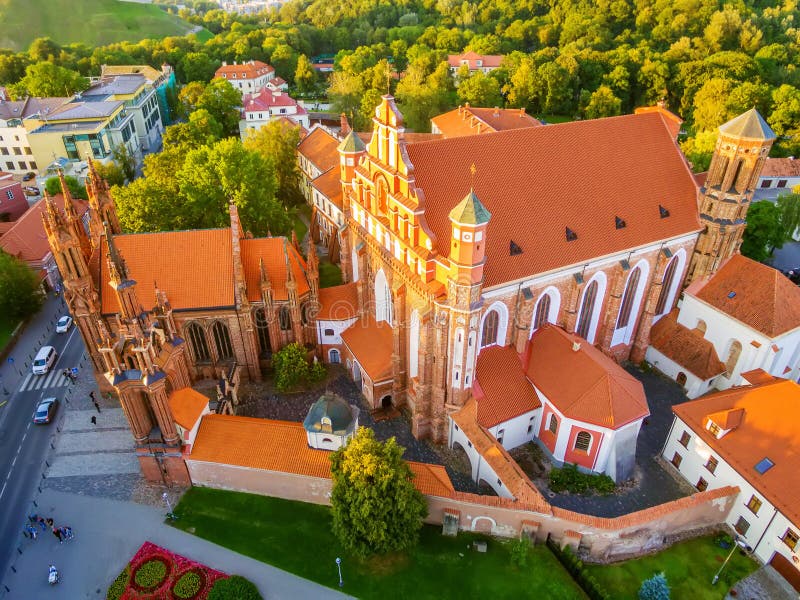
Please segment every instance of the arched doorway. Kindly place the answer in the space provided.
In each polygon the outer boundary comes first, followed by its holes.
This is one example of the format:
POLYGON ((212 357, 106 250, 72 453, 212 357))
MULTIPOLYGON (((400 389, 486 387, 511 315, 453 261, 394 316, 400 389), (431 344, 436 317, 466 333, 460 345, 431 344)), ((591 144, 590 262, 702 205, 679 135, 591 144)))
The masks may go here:
POLYGON ((354 361, 353 364, 353 369, 352 371, 353 379, 356 383, 360 384, 361 382, 361 370, 359 365, 358 362, 354 361))
POLYGON ((336 349, 331 349, 329 352, 329 362, 333 364, 339 364, 340 362, 340 354, 338 350, 336 349))
POLYGON ((393 404, 392 403, 392 399, 391 395, 386 395, 381 398, 381 408, 384 409, 388 409, 392 408, 393 404))
POLYGON ((676 381, 680 386, 685 387, 687 381, 687 377, 685 373, 683 372, 679 372, 676 378, 676 381))

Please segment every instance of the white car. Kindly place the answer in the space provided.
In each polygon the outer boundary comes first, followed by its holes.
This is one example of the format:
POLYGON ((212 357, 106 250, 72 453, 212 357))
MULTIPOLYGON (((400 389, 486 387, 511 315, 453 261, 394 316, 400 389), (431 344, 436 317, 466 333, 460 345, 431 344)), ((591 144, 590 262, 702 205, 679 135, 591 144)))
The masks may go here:
POLYGON ((62 316, 58 321, 56 327, 56 333, 64 333, 68 332, 73 323, 73 319, 69 316, 62 316))

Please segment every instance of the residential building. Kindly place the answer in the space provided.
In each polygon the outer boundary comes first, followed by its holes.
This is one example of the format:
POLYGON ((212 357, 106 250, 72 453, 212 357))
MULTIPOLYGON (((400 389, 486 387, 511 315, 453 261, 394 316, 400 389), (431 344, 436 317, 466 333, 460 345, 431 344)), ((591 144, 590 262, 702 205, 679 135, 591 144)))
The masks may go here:
POLYGON ((288 91, 288 83, 280 77, 274 77, 266 82, 266 87, 274 92, 277 91, 288 91))
POLYGON ((775 200, 778 196, 792 193, 793 189, 800 184, 800 160, 793 157, 786 158, 767 158, 760 176, 754 199, 759 200, 775 200))
POLYGON ((745 383, 742 375, 755 369, 762 369, 772 375, 796 380, 800 375, 800 289, 778 270, 737 254, 727 260, 713 276, 693 282, 685 291, 680 308, 657 322, 651 330, 651 340, 645 359, 667 376, 674 379, 685 388, 689 397, 694 398, 714 388, 725 389, 745 383))
POLYGON ((503 55, 482 55, 471 51, 461 54, 454 54, 448 55, 448 62, 450 69, 453 74, 457 73, 462 66, 467 66, 471 74, 479 70, 485 74, 500 67, 505 56, 503 55))
POLYGON ((30 171, 37 172, 44 167, 52 160, 51 156, 37 161, 28 139, 28 134, 30 123, 47 119, 49 114, 71 100, 71 98, 28 98, 18 101, 0 99, 0 169, 10 173, 23 174, 30 171))
POLYGON ((47 289, 56 289, 61 281, 54 256, 49 245, 43 222, 44 217, 51 206, 57 210, 71 215, 75 220, 76 226, 85 230, 88 226, 88 202, 71 198, 67 187, 66 192, 53 197, 40 200, 32 206, 9 227, 0 237, 0 249, 24 261, 37 273, 47 289), (65 204, 65 198, 71 201, 65 204))
POLYGON ((244 93, 243 98, 242 118, 239 125, 242 141, 252 132, 258 131, 262 127, 271 121, 285 118, 302 127, 309 128, 309 113, 284 91, 274 91, 265 85, 256 93, 244 93))
POLYGON ((160 150, 163 126, 156 89, 150 84, 145 76, 141 74, 129 74, 125 75, 108 75, 93 81, 92 85, 80 95, 81 99, 90 102, 123 101, 126 113, 132 116, 139 146, 144 154, 160 150))
POLYGON ((20 217, 28 210, 29 206, 21 184, 15 180, 12 174, 0 171, 0 222, 16 221, 20 217))
POLYGON ((516 109, 482 108, 471 107, 468 103, 453 110, 435 117, 431 119, 431 132, 435 134, 441 134, 443 138, 448 138, 530 127, 542 126, 541 122, 526 114, 524 108, 516 109))
POLYGON ((221 67, 216 70, 214 77, 225 79, 244 94, 253 94, 259 92, 266 84, 270 80, 275 76, 274 68, 267 64, 260 61, 253 60, 239 63, 235 61, 231 64, 223 62, 221 67))
POLYGON ((163 63, 160 70, 146 65, 101 65, 101 78, 119 75, 142 75, 150 86, 156 90, 162 123, 165 127, 171 124, 177 116, 171 113, 169 96, 171 95, 177 98, 177 88, 174 70, 169 64, 163 63))
POLYGON ((736 502, 725 520, 737 533, 760 562, 772 565, 800 592, 800 504, 797 500, 800 495, 800 444, 797 433, 800 429, 800 388, 795 382, 773 377, 763 372, 745 373, 745 378, 753 377, 756 383, 709 394, 699 399, 673 406, 675 417, 662 454, 684 479, 701 491, 733 486, 739 490, 736 502))

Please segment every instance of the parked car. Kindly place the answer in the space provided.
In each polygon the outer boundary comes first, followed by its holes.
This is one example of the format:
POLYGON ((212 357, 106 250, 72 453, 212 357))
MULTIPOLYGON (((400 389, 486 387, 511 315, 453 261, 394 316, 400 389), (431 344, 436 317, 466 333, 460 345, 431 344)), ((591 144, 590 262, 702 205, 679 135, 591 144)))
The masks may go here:
POLYGON ((38 352, 34 359, 32 366, 32 372, 36 375, 43 375, 49 372, 49 371, 57 361, 58 354, 54 347, 50 346, 43 346, 38 352))
POLYGON ((23 181, 29 181, 35 178, 36 174, 33 172, 27 172, 22 178, 23 181))
POLYGON ((41 193, 39 188, 34 186, 25 186, 23 189, 25 195, 29 196, 33 196, 40 195, 40 192, 41 193))
POLYGON ((70 316, 66 315, 60 318, 57 323, 56 328, 56 333, 64 333, 68 332, 71 327, 73 323, 73 319, 70 316))
POLYGON ((42 400, 37 407, 33 420, 33 424, 47 424, 52 422, 58 407, 58 398, 53 397, 42 400))

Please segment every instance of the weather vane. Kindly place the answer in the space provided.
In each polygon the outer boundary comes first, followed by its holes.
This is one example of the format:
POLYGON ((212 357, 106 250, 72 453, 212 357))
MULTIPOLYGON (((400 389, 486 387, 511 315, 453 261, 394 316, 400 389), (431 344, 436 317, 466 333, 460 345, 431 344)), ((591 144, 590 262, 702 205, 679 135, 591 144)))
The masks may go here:
POLYGON ((477 169, 475 164, 474 161, 471 165, 470 169, 471 177, 471 188, 474 189, 474 185, 475 175, 477 171, 477 169))

